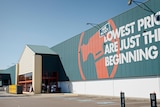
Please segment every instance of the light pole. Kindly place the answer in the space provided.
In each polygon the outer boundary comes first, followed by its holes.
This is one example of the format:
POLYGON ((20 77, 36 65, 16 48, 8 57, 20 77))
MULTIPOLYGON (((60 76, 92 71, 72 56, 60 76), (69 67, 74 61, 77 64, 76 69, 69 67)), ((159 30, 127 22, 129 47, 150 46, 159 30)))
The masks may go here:
POLYGON ((144 3, 139 1, 132 0, 128 0, 128 5, 131 5, 132 3, 132 2, 136 4, 138 6, 146 11, 150 12, 155 14, 155 12, 148 6, 144 3), (145 8, 139 4, 143 4, 146 8, 145 8))
POLYGON ((156 15, 156 13, 148 6, 145 3, 139 1, 135 1, 135 0, 128 0, 128 5, 131 5, 132 3, 134 3, 142 9, 144 10, 153 13, 154 14, 157 21, 160 21, 160 14, 156 15), (143 4, 143 6, 139 4, 143 4), (144 7, 143 7, 144 6, 144 7))
POLYGON ((86 23, 86 25, 90 25, 94 27, 99 30, 101 28, 99 24, 91 23, 86 23))

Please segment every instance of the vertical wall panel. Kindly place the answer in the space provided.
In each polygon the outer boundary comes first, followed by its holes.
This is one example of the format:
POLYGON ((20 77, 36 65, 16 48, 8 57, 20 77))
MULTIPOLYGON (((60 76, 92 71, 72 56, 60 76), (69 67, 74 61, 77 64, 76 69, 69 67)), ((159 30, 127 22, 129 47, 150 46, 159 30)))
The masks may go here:
POLYGON ((32 83, 34 92, 35 94, 40 93, 41 93, 42 79, 42 56, 40 55, 35 55, 34 62, 35 62, 34 65, 34 71, 32 75, 33 75, 32 83))

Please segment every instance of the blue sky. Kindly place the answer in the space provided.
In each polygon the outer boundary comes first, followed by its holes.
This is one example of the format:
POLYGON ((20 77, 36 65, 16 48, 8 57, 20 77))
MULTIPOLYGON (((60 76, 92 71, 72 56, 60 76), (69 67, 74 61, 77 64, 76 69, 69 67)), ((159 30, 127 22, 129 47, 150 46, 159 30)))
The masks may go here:
MULTIPOLYGON (((5 69, 12 66, 18 62, 26 44, 39 45, 43 45, 51 47, 64 41, 88 29, 93 27, 85 24, 87 23, 96 23, 98 24, 105 21, 126 11, 136 6, 134 3, 130 6, 127 5, 128 0, 0 0, 0 69, 5 69)), ((143 2, 146 0, 137 0, 143 2)))

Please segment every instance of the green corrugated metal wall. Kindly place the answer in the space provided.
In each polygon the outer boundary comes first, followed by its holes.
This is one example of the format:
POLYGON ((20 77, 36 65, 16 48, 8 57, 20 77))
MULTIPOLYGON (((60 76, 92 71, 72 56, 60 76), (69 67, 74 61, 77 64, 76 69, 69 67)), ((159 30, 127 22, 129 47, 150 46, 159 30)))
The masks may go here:
POLYGON ((1 72, 0 73, 5 73, 6 75, 6 73, 10 74, 11 78, 11 84, 15 84, 15 78, 16 66, 14 66, 16 65, 12 66, 9 68, 5 70, 4 70, 1 72))
MULTIPOLYGON (((147 44, 143 44, 145 43, 143 33, 151 31, 153 35, 154 34, 154 30, 160 28, 160 24, 158 24, 152 27, 138 31, 138 20, 143 19, 150 20, 146 18, 155 15, 151 12, 146 11, 141 8, 137 6, 137 7, 130 10, 100 24, 100 28, 106 24, 109 23, 112 28, 112 30, 116 30, 114 29, 114 25, 115 23, 115 25, 117 29, 125 25, 130 24, 134 21, 134 32, 130 35, 119 38, 119 41, 123 40, 127 40, 127 38, 131 39, 131 38, 136 36, 136 35, 140 34, 140 37, 137 39, 136 44, 138 40, 139 42, 139 46, 135 46, 135 47, 120 51, 120 54, 124 54, 125 55, 129 52, 133 53, 137 51, 138 49, 136 58, 140 56, 139 55, 140 49, 145 50, 145 48, 150 48, 157 47, 156 51, 158 51, 158 56, 156 56, 156 58, 144 60, 146 59, 142 58, 142 61, 132 61, 131 63, 127 63, 125 62, 122 64, 106 66, 105 71, 104 68, 104 63, 106 63, 103 59, 110 56, 114 56, 117 52, 108 53, 108 54, 103 53, 103 55, 99 56, 98 54, 102 53, 102 51, 105 51, 106 45, 110 45, 112 42, 104 42, 102 46, 103 50, 99 51, 99 53, 93 53, 93 50, 101 47, 96 47, 103 41, 99 41, 100 37, 96 39, 96 34, 99 32, 97 28, 94 27, 84 32, 84 36, 83 33, 82 33, 51 48, 54 51, 58 54, 59 54, 60 58, 61 61, 67 76, 68 76, 70 80, 74 81, 85 80, 94 80, 101 79, 120 78, 137 77, 152 76, 159 76, 160 74, 160 41, 154 42, 147 44), (86 54, 87 56, 87 60, 83 59, 86 54), (87 51, 83 53, 83 49, 86 49, 87 51), (112 20, 114 24, 110 24, 112 20), (90 42, 91 43, 90 47, 88 47, 90 42), (86 53, 89 52, 90 50, 90 53, 86 53), (104 73, 107 72, 106 74, 104 73)), ((146 2, 146 5, 150 7, 157 15, 160 10, 160 5, 159 7, 160 1, 158 0, 151 0, 146 2)), ((155 53, 156 52, 152 50, 150 54, 152 57, 155 53)), ((159 36, 160 34, 160 29, 159 31, 159 36)), ((105 61, 107 61, 106 58, 105 61)))
POLYGON ((55 50, 56 53, 58 53, 63 66, 66 73, 66 75, 68 75, 70 79, 73 79, 74 77, 74 80, 81 80, 81 77, 78 71, 77 59, 78 55, 77 57, 78 48, 77 50, 78 44, 79 36, 77 36, 73 38, 66 41, 61 44, 56 46, 53 48, 51 49, 55 50), (73 78, 70 78, 71 77, 73 78))

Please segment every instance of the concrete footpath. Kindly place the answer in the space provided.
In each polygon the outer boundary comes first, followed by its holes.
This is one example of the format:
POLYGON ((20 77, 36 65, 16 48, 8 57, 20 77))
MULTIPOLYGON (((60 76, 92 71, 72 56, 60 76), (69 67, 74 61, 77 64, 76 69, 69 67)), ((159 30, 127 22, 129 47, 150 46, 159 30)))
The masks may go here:
MULTIPOLYGON (((108 107, 121 107, 121 101, 119 97, 103 96, 82 95, 81 95, 69 93, 65 93, 49 94, 36 94, 30 93, 18 94, 9 94, 3 91, 0 91, 0 107, 54 107, 65 107, 63 106, 72 107, 99 107, 103 106, 108 107)), ((126 98, 125 101, 125 107, 151 107, 150 104, 150 99, 142 99, 130 98, 126 98)), ((157 107, 160 107, 160 103, 158 100, 157 103, 157 107)))

